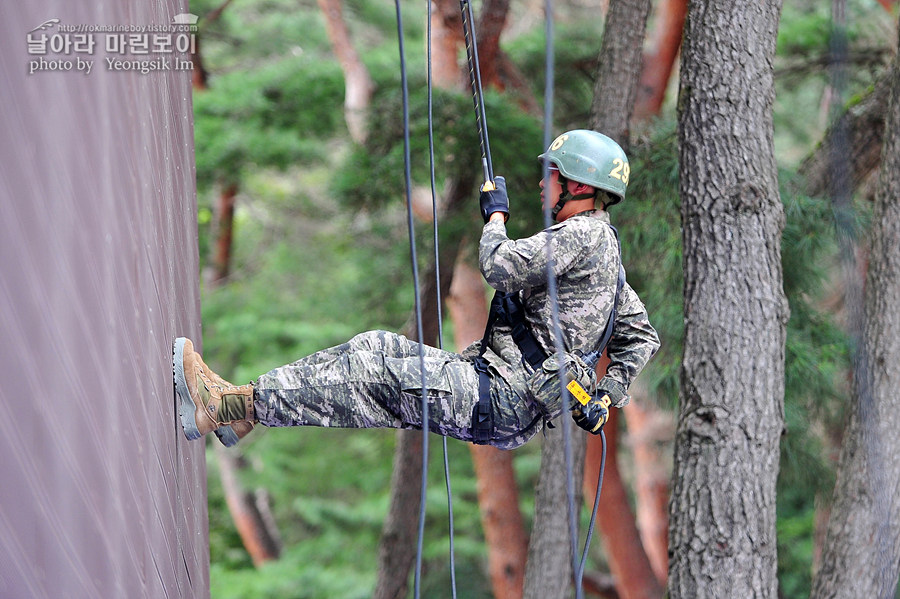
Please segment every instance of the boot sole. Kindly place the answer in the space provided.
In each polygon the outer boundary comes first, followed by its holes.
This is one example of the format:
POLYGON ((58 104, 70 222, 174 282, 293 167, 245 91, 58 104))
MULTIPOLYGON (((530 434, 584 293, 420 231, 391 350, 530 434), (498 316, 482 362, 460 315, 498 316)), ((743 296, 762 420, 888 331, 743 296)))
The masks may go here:
POLYGON ((176 338, 173 348, 173 367, 175 390, 179 405, 179 413, 184 435, 189 440, 196 440, 202 436, 197 425, 195 414, 196 407, 188 389, 183 361, 184 347, 186 338, 176 338))
MULTIPOLYGON (((196 440, 202 436, 197 425, 195 413, 196 405, 191 397, 187 384, 183 361, 184 347, 186 338, 176 338, 173 348, 173 368, 175 389, 179 402, 179 414, 184 434, 188 440, 196 440)), ((227 447, 235 445, 239 440, 231 425, 227 425, 219 428, 214 431, 220 442, 227 447)))

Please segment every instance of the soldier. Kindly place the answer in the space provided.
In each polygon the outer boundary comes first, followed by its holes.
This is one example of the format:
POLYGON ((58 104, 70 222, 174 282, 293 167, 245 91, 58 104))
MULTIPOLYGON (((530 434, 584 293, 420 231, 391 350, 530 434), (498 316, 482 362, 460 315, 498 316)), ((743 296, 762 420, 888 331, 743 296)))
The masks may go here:
MULTIPOLYGON (((557 224, 526 239, 510 240, 505 232, 510 208, 504 178, 496 177, 494 190, 481 192, 480 205, 485 224, 480 242, 479 264, 486 281, 497 290, 484 338, 459 354, 424 346, 424 377, 428 402, 428 428, 434 433, 510 450, 527 442, 539 428, 562 413, 560 370, 574 383, 567 407, 580 427, 598 434, 608 417, 608 406, 625 406, 628 387, 660 345, 637 293, 625 282, 616 230, 609 224, 608 207, 623 200, 631 171, 625 153, 611 138, 589 130, 574 130, 559 136, 539 159, 548 165, 549 177, 540 183, 542 203, 549 208, 557 224), (560 367, 547 284, 547 265, 551 262, 557 290, 558 319, 564 353, 560 367), (592 365, 605 344, 610 360, 606 375, 597 382, 592 365)), ((233 445, 258 422, 266 426, 301 426, 422 428, 422 374, 418 343, 387 331, 371 331, 263 375, 251 384, 235 387, 209 370, 189 339, 179 338, 174 347, 175 386, 184 433, 191 440, 213 431, 225 445, 233 445)))

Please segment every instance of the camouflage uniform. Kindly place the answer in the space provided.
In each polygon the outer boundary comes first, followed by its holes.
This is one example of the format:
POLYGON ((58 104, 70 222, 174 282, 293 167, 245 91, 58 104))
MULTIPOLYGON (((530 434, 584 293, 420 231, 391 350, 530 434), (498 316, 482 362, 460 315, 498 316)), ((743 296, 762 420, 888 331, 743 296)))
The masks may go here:
MULTIPOLYGON (((421 428, 421 375, 418 344, 394 333, 374 331, 356 336, 347 343, 317 353, 260 377, 255 386, 257 419, 266 426, 312 426, 421 428)), ((509 240, 503 222, 487 222, 480 242, 480 268, 489 285, 503 292, 520 292, 528 324, 546 354, 554 354, 550 299, 546 283, 547 256, 552 255, 557 282, 559 317, 565 351, 592 350, 601 336, 614 300, 619 264, 617 243, 605 211, 585 211, 527 239, 509 240)), ((531 369, 525 362, 506 325, 498 324, 492 330, 484 356, 489 365, 494 428, 490 444, 507 450, 522 445, 536 433, 542 420, 559 416, 560 405, 548 413, 527 390, 531 369)), ((478 376, 473 364, 481 349, 479 341, 460 354, 424 347, 429 406, 429 429, 436 433, 471 442, 472 412, 478 401, 478 376)), ((636 293, 626 283, 620 295, 617 318, 608 350, 611 361, 606 378, 626 390, 658 347, 658 338, 636 293)))

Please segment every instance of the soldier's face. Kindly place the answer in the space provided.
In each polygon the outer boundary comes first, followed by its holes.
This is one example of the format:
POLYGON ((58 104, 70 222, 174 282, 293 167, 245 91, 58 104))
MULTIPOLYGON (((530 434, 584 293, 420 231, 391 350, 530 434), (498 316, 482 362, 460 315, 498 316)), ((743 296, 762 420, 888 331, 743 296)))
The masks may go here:
POLYGON ((549 178, 540 180, 541 196, 542 205, 547 209, 552 209, 558 201, 559 197, 562 192, 562 187, 559 181, 559 170, 552 163, 549 167, 549 178))

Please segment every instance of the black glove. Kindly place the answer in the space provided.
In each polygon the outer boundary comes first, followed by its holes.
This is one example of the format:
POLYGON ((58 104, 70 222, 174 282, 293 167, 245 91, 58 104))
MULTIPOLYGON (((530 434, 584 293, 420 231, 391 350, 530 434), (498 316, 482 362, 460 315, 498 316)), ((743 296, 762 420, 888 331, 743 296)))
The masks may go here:
POLYGON ((610 394, 605 391, 599 391, 588 401, 587 405, 583 405, 573 397, 571 408, 573 419, 578 426, 593 434, 599 434, 609 418, 609 409, 611 402, 610 394))
POLYGON ((485 223, 489 221, 491 215, 496 212, 502 212, 505 216, 506 221, 509 217, 509 202, 506 187, 505 178, 501 176, 497 176, 494 180, 495 189, 490 191, 482 191, 480 195, 480 203, 481 213, 485 223))

